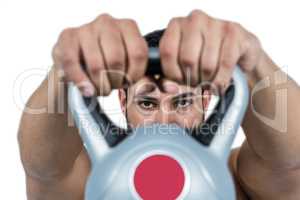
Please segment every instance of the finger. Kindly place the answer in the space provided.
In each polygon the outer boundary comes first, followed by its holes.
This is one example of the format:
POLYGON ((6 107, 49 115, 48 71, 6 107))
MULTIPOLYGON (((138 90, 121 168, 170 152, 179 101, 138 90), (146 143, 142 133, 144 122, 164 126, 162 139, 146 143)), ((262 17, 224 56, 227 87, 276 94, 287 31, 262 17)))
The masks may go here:
POLYGON ((60 37, 59 45, 54 48, 53 53, 54 62, 64 70, 64 74, 67 81, 70 81, 75 83, 84 96, 90 96, 94 95, 95 89, 91 82, 90 82, 88 77, 85 73, 81 67, 80 60, 80 47, 78 39, 75 35, 75 30, 71 29, 66 29, 68 30, 63 31, 60 37))
POLYGON ((108 71, 110 82, 112 88, 121 88, 123 83, 126 60, 125 53, 125 48, 122 40, 121 33, 116 23, 113 19, 109 19, 107 25, 103 23, 102 25, 102 29, 106 31, 101 32, 99 40, 100 46, 101 49, 104 57, 104 61, 108 71))
POLYGON ((178 93, 180 90, 179 84, 173 81, 167 79, 163 79, 162 84, 163 91, 167 93, 174 94, 178 93))
POLYGON ((201 31, 198 25, 197 26, 198 21, 197 21, 193 18, 185 20, 184 20, 183 24, 182 33, 182 37, 180 45, 179 56, 179 62, 184 75, 185 83, 189 85, 195 86, 200 80, 200 76, 199 78, 200 73, 199 64, 200 57, 203 44, 203 39, 201 31))
POLYGON ((234 68, 238 61, 240 57, 239 41, 238 40, 235 36, 234 34, 227 34, 222 45, 221 50, 219 61, 219 64, 218 71, 215 78, 214 77, 213 83, 218 87, 221 92, 221 94, 224 94, 230 82, 234 68))
MULTIPOLYGON (((129 91, 133 94, 135 94, 132 96, 138 95, 146 95, 155 91, 158 87, 156 83, 154 82, 153 81, 151 77, 147 76, 144 77, 138 81, 138 83, 133 85, 133 86, 129 88, 129 91)), ((131 96, 133 95, 129 95, 131 96)))
POLYGON ((205 39, 202 52, 201 59, 201 77, 202 81, 211 81, 217 73, 218 63, 220 55, 221 48, 223 37, 222 30, 220 27, 220 23, 216 22, 205 32, 205 39))
POLYGON ((96 33, 91 31, 90 29, 82 28, 80 41, 81 49, 83 55, 84 61, 86 65, 86 69, 92 81, 97 88, 98 89, 97 94, 106 96, 110 94, 111 88, 104 62, 103 56, 101 52, 100 47, 98 43, 98 39, 96 33))
POLYGON ((159 45, 161 59, 162 67, 163 72, 168 79, 181 83, 183 83, 184 80, 182 72, 178 62, 178 56, 179 48, 181 37, 181 33, 180 22, 183 18, 175 18, 170 21, 170 22, 161 39, 159 45))
POLYGON ((148 48, 147 44, 145 40, 142 36, 135 21, 127 19, 124 19, 119 22, 119 26, 121 31, 122 36, 125 46, 127 58, 128 63, 127 61, 126 77, 127 81, 131 83, 134 83, 141 79, 144 75, 146 70, 146 66, 148 57, 148 48))
POLYGON ((257 37, 252 34, 253 33, 248 32, 247 37, 243 40, 241 50, 241 55, 242 55, 238 63, 241 67, 244 70, 249 72, 252 71, 255 66, 257 66, 258 62, 259 62, 262 55, 261 50, 261 46, 260 42, 257 37))

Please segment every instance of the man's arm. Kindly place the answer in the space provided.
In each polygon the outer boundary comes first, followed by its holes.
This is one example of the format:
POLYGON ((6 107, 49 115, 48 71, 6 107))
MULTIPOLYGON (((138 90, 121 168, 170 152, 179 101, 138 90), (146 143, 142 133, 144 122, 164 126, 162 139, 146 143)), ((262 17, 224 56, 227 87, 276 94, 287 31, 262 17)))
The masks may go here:
POLYGON ((86 155, 80 138, 76 128, 68 124, 67 99, 67 87, 62 80, 61 82, 57 67, 53 67, 46 78, 30 98, 26 106, 32 109, 53 106, 54 112, 52 113, 34 114, 24 111, 22 116, 18 134, 18 138, 22 162, 25 170, 26 178, 27 195, 28 199, 82 199, 86 178, 89 172, 89 161, 86 155), (62 112, 58 112, 58 107, 63 108, 62 112))
POLYGON ((255 88, 260 81, 268 79, 270 80, 270 86, 260 91, 253 94, 252 103, 254 110, 249 105, 243 124, 248 143, 258 156, 263 160, 271 167, 278 168, 294 169, 298 167, 300 168, 300 159, 299 155, 300 151, 300 128, 298 119, 300 118, 300 109, 299 105, 300 95, 300 89, 296 82, 291 79, 285 72, 281 71, 266 54, 260 63, 249 76, 249 83, 251 91, 255 88), (266 117, 274 121, 269 126, 264 119, 260 119, 258 115, 266 117), (257 113, 254 112, 255 109, 257 113))
POLYGON ((275 127, 284 128, 284 124, 280 124, 287 111, 287 132, 283 133, 265 124, 264 121, 272 122, 272 120, 261 121, 249 106, 243 125, 247 136, 247 140, 242 147, 237 158, 237 168, 241 186, 246 189, 248 194, 258 194, 256 199, 286 199, 292 195, 299 195, 300 181, 300 160, 299 156, 300 148, 299 125, 300 109, 296 103, 299 99, 300 93, 298 85, 289 78, 284 83, 284 73, 280 71, 276 73, 276 79, 273 73, 279 69, 265 53, 257 37, 238 23, 219 19, 210 16, 200 10, 194 10, 187 17, 172 18, 160 42, 160 52, 164 71, 167 78, 179 82, 184 82, 186 78, 193 86, 202 81, 210 81, 214 87, 224 92, 230 81, 234 67, 238 64, 245 73, 249 74, 250 89, 253 93, 257 82, 270 75, 271 87, 255 93, 252 103, 259 113, 270 118, 275 114, 275 104, 279 105, 278 111, 287 100, 287 108, 276 115, 275 127), (275 96, 286 95, 275 103, 275 96), (287 95, 282 92, 279 88, 286 89, 287 95))
POLYGON ((66 84, 59 79, 58 70, 54 67, 49 73, 47 77, 40 86, 34 93, 26 105, 32 109, 46 107, 50 104, 56 109, 53 113, 33 114, 27 113, 25 110, 21 119, 18 136, 22 162, 25 170, 26 178, 27 195, 28 199, 83 199, 83 194, 87 175, 88 176, 90 165, 87 155, 84 150, 82 143, 76 128, 72 126, 68 125, 67 100, 66 94, 67 92, 66 84), (64 106, 63 112, 59 113, 56 108, 64 106), (52 84, 53 92, 48 91, 49 84, 52 84), (57 98, 59 96, 64 98, 57 98))
POLYGON ((112 89, 118 89, 124 86, 124 77, 126 77, 129 83, 134 83, 144 76, 148 55, 148 49, 147 44, 141 34, 135 21, 128 19, 116 19, 108 14, 102 14, 91 22, 78 27, 65 29, 61 34, 53 50, 54 67, 48 77, 34 93, 26 105, 32 109, 46 107, 53 105, 55 111, 52 113, 32 114, 24 111, 20 124, 18 137, 21 153, 21 157, 27 177, 27 184, 28 198, 33 199, 83 199, 82 195, 84 191, 85 180, 89 172, 89 161, 87 155, 84 150, 81 139, 75 127, 68 126, 67 98, 67 85, 64 83, 64 92, 60 92, 61 85, 65 82, 72 82, 77 86, 84 96, 89 97, 95 95, 109 95, 112 89), (64 81, 60 81, 59 73, 63 72, 64 81), (86 72, 82 68, 82 62, 86 67, 86 72), (65 112, 58 112, 63 107, 65 112))
POLYGON ((89 159, 84 148, 74 163, 73 167, 68 174, 67 174, 62 178, 58 179, 54 179, 47 181, 39 179, 29 176, 26 177, 27 193, 28 199, 33 200, 37 199, 37 200, 41 199, 46 200, 69 200, 67 199, 74 200, 84 200, 84 191, 87 179, 90 172, 90 166, 89 159))
POLYGON ((249 194, 258 195, 255 197, 266 197, 270 198, 272 193, 274 198, 284 197, 286 200, 289 197, 294 198, 299 195, 300 181, 300 159, 299 155, 300 151, 300 128, 298 120, 300 117, 300 109, 298 104, 300 97, 300 89, 296 82, 289 77, 275 65, 269 57, 265 54, 258 66, 249 75, 249 85, 252 93, 260 81, 269 78, 270 82, 270 86, 254 94, 250 103, 242 125, 244 129, 247 139, 243 144, 240 150, 237 162, 237 172, 249 194), (257 115, 261 115, 273 120, 273 124, 269 125, 257 115), (257 113, 252 110, 255 109, 257 113), (251 107, 252 102, 253 108, 251 107))
POLYGON ((76 128, 68 125, 67 99, 66 92, 66 84, 64 84, 64 92, 59 95, 59 88, 62 83, 59 79, 58 68, 53 67, 47 77, 39 87, 32 95, 27 103, 26 107, 33 109, 44 108, 48 108, 48 105, 52 104, 56 110, 52 113, 47 112, 40 114, 32 114, 29 112, 24 111, 21 120, 18 135, 21 157, 24 168, 27 175, 42 180, 49 180, 63 177, 70 171, 83 146, 76 128), (64 109, 62 113, 57 112, 58 104, 63 105, 64 109), (58 98, 59 96, 64 98, 58 98))

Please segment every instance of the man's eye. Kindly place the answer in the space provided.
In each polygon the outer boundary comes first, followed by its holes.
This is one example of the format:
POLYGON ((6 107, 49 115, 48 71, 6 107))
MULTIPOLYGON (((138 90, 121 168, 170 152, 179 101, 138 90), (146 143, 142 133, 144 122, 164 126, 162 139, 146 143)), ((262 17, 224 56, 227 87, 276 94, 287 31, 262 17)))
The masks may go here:
POLYGON ((181 99, 183 100, 179 100, 175 102, 175 107, 178 108, 185 108, 189 106, 193 103, 193 100, 191 99, 181 99))
POLYGON ((155 108, 157 105, 154 103, 150 101, 140 101, 139 100, 138 105, 144 109, 150 110, 155 108))

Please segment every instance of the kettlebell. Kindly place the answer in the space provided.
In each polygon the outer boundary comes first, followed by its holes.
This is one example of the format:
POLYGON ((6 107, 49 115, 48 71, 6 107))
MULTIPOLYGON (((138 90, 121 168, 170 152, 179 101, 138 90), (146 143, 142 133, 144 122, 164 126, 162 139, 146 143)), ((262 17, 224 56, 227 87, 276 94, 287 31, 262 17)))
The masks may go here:
MULTIPOLYGON (((114 124, 102 109, 96 96, 89 98, 83 97, 78 88, 71 82, 68 87, 68 105, 91 162, 91 171, 86 184, 85 195, 85 200, 133 200, 137 199, 150 200, 173 200, 177 199, 194 200, 232 200, 236 199, 233 179, 227 164, 232 144, 245 113, 248 102, 248 85, 244 74, 237 65, 234 70, 231 83, 224 95, 221 96, 213 112, 199 127, 192 129, 183 128, 175 124, 163 124, 155 123, 133 128, 123 129, 114 124)), ((148 63, 146 75, 163 75, 158 48, 150 47, 148 63)))

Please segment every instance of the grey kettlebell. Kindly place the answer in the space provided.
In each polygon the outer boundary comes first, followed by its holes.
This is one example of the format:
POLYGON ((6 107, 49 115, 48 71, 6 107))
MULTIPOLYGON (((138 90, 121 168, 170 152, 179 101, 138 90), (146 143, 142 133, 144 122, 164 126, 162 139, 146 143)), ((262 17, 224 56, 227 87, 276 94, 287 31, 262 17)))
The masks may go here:
MULTIPOLYGON (((245 76, 237 66, 233 72, 232 83, 218 103, 215 110, 201 126, 194 129, 184 129, 175 124, 153 124, 125 130, 115 125, 103 111, 97 101, 97 97, 89 98, 84 98, 74 84, 69 84, 68 95, 69 107, 92 164, 92 168, 86 185, 85 200, 131 200, 135 199, 156 200, 184 199, 189 200, 231 200, 236 199, 233 180, 227 164, 232 144, 245 113, 248 102, 248 88, 245 76)), ((161 74, 159 54, 157 48, 150 48, 147 75, 161 74)))

